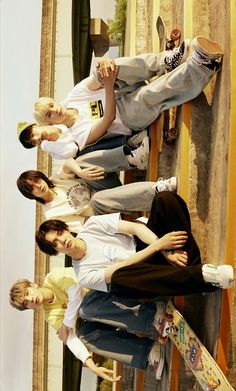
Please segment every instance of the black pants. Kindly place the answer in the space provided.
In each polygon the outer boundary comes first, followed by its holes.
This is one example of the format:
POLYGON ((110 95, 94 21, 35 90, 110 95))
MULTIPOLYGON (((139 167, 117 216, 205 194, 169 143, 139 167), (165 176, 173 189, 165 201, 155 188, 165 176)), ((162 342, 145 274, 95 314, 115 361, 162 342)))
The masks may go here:
MULTIPOLYGON (((151 213, 147 226, 160 238, 165 234, 172 231, 187 231, 188 235, 188 240, 183 248, 188 254, 188 267, 172 266, 159 251, 145 262, 134 265, 121 268, 114 272, 111 283, 111 289, 119 296, 138 298, 153 298, 159 295, 164 296, 174 296, 205 292, 212 292, 217 288, 204 282, 202 275, 202 269, 200 253, 198 246, 191 232, 191 223, 189 214, 185 201, 179 196, 171 192, 160 192, 155 197, 152 204, 151 213)), ((137 239, 137 252, 147 246, 137 239)))

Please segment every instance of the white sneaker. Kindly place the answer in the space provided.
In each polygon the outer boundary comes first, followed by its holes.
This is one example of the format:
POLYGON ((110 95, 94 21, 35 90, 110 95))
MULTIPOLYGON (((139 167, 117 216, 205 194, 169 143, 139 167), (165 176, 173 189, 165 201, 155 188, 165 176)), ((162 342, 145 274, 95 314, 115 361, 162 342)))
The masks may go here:
POLYGON ((234 274, 233 267, 230 265, 222 265, 218 266, 210 264, 204 264, 202 268, 202 274, 205 281, 206 282, 223 289, 227 289, 232 287, 234 279, 234 274))
POLYGON ((152 365, 154 368, 155 372, 155 376, 157 380, 161 379, 161 377, 164 365, 164 346, 159 344, 161 343, 155 342, 154 345, 153 345, 148 358, 149 365, 152 365))
POLYGON ((164 61, 165 63, 166 69, 167 71, 171 71, 177 67, 184 62, 185 62, 188 56, 190 41, 191 40, 187 39, 183 41, 179 47, 172 49, 174 50, 167 51, 167 53, 164 61))
POLYGON ((199 64, 207 66, 210 70, 217 71, 221 69, 221 60, 223 53, 223 51, 221 47, 217 42, 213 41, 210 40, 201 36, 196 36, 192 41, 193 52, 192 55, 192 59, 199 64))
POLYGON ((153 185, 153 188, 156 192, 167 191, 175 192, 177 188, 177 178, 173 176, 174 177, 172 177, 168 179, 159 178, 157 182, 153 185))
POLYGON ((145 136, 146 138, 147 136, 147 130, 143 130, 143 131, 138 132, 132 136, 127 140, 127 144, 132 148, 135 148, 139 147, 142 142, 145 136))
POLYGON ((165 320, 164 318, 165 316, 166 303, 164 302, 156 302, 156 312, 153 321, 152 325, 155 327, 156 331, 160 334, 162 334, 164 328, 165 320))
POLYGON ((127 158, 130 165, 135 166, 139 169, 141 170, 145 170, 146 169, 148 164, 149 148, 149 139, 146 135, 146 137, 144 137, 140 147, 139 147, 133 151, 131 153, 127 158))

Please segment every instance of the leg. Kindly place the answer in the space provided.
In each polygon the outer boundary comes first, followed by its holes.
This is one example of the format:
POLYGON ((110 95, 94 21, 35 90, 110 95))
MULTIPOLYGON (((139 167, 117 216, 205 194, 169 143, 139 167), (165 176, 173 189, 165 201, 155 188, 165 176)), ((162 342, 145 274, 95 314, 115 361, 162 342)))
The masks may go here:
POLYGON ((87 349, 101 355, 124 363, 140 369, 146 369, 148 362, 148 357, 154 342, 148 338, 140 338, 125 331, 118 331, 113 327, 95 322, 85 322, 80 328, 78 332, 78 336, 85 345, 87 349))
POLYGON ((93 195, 91 201, 91 205, 93 209, 95 215, 113 213, 118 212, 125 213, 135 211, 150 211, 155 192, 153 188, 154 182, 135 182, 137 183, 128 184, 120 187, 113 190, 107 190, 101 191, 93 195))
POLYGON ((91 190, 96 192, 102 190, 117 187, 122 185, 117 175, 116 171, 123 171, 129 170, 132 168, 129 164, 124 151, 124 146, 116 148, 109 150, 99 150, 92 152, 88 153, 77 158, 76 160, 83 169, 92 165, 100 166, 104 168, 106 174, 104 179, 97 181, 86 181, 86 183, 91 190))
POLYGON ((166 69, 164 60, 166 56, 166 51, 159 54, 153 53, 144 54, 132 57, 125 57, 116 59, 115 62, 119 66, 119 70, 117 78, 119 80, 125 81, 127 85, 132 85, 138 82, 147 80, 155 76, 160 76, 164 74, 166 69))
MULTIPOLYGON (((126 89, 126 86, 135 86, 131 90, 135 89, 139 86, 144 84, 140 83, 153 77, 154 76, 160 76, 164 74, 166 69, 164 60, 166 56, 166 52, 163 52, 159 54, 151 53, 145 54, 132 57, 124 57, 116 59, 115 62, 119 66, 119 70, 116 83, 121 90, 130 91, 126 89)), ((99 79, 99 76, 97 75, 97 71, 95 68, 94 73, 95 79, 99 79)))
POLYGON ((202 273, 202 265, 196 265, 187 267, 183 267, 159 264, 158 256, 156 256, 156 262, 154 263, 147 261, 143 263, 126 267, 116 270, 112 276, 112 282, 111 289, 116 295, 121 297, 144 298, 152 299, 158 296, 175 296, 206 292, 213 292, 216 288, 212 285, 205 282, 202 273))
POLYGON ((182 104, 198 96, 209 81, 212 76, 215 72, 211 70, 204 65, 198 64, 191 55, 187 61, 175 69, 171 72, 166 74, 149 84, 134 91, 129 94, 124 95, 116 102, 123 121, 129 128, 137 131, 145 128, 151 124, 159 115, 163 111, 182 104))
POLYGON ((123 146, 116 148, 110 150, 100 150, 88 153, 77 158, 76 161, 84 168, 94 165, 100 166, 104 168, 105 172, 109 173, 113 172, 130 170, 131 168, 124 152, 124 148, 123 146))
POLYGON ((104 179, 99 180, 95 181, 91 181, 87 180, 85 181, 88 188, 93 192, 99 192, 107 189, 111 189, 119 187, 123 186, 122 185, 122 184, 117 173, 113 172, 115 173, 111 173, 105 174, 105 175, 104 179))
POLYGON ((142 304, 137 300, 132 299, 118 298, 112 293, 108 292, 90 291, 85 296, 79 309, 79 317, 88 321, 94 321, 125 329, 134 330, 132 331, 147 333, 153 337, 155 334, 152 324, 156 310, 156 305, 154 302, 150 302, 142 304))
POLYGON ((78 151, 76 158, 77 157, 78 157, 93 151, 110 149, 117 148, 124 145, 127 141, 127 137, 122 135, 117 136, 108 138, 103 138, 95 143, 86 147, 81 151, 78 151))
POLYGON ((188 254, 188 264, 190 265, 197 264, 201 263, 201 258, 199 248, 191 232, 191 223, 189 214, 187 206, 183 199, 177 194, 164 191, 166 192, 161 192, 156 195, 153 201, 152 206, 150 217, 147 225, 158 237, 162 237, 165 234, 172 231, 187 231, 188 235, 188 240, 183 248, 188 254))

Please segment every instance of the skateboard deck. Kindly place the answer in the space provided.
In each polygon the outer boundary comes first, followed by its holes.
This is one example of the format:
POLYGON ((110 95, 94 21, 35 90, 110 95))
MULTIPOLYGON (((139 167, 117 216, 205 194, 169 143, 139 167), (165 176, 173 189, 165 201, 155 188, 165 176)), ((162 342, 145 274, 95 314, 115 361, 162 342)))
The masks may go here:
MULTIPOLYGON (((156 23, 156 27, 159 39, 159 48, 160 52, 167 50, 172 50, 180 41, 181 33, 179 29, 173 29, 170 34, 170 37, 168 38, 164 21, 162 17, 158 16, 156 23)), ((176 123, 177 111, 175 107, 168 110, 164 113, 163 122, 163 139, 166 145, 173 144, 174 140, 178 137, 179 131, 176 123)))
POLYGON ((225 376, 213 358, 198 338, 184 318, 175 307, 173 303, 169 300, 165 312, 165 317, 163 333, 163 337, 164 339, 167 335, 173 343, 174 343, 201 386, 204 391, 216 390, 219 391, 235 391, 233 387, 229 383, 225 376))

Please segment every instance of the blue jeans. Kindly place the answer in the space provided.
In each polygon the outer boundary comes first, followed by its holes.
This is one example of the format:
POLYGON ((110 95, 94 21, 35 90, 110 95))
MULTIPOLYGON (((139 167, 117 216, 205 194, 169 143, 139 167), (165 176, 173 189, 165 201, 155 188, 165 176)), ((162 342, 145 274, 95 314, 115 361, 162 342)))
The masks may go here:
POLYGON ((150 302, 143 304, 136 300, 120 298, 117 298, 114 294, 95 291, 90 291, 85 297, 79 309, 79 316, 86 320, 80 328, 78 332, 78 336, 88 349, 96 353, 130 365, 136 368, 145 369, 147 365, 149 354, 155 339, 155 330, 152 324, 156 310, 156 306, 154 302, 150 302), (131 332, 145 332, 149 337, 139 337, 131 332))

